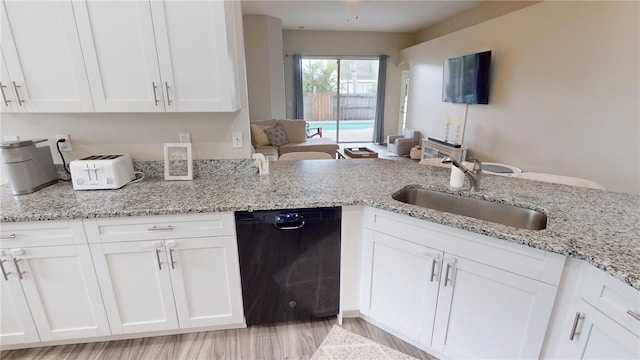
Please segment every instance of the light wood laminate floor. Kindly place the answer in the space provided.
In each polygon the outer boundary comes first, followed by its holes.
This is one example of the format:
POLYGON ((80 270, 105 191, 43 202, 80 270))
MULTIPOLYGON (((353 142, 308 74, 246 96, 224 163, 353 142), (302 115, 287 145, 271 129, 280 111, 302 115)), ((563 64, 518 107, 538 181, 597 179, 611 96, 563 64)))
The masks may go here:
MULTIPOLYGON (((0 360, 25 359, 49 359, 53 360, 100 359, 134 360, 143 359, 157 360, 196 359, 307 359, 312 356, 336 322, 335 317, 321 320, 250 327, 245 329, 223 330, 176 335, 105 342, 26 349, 0 352, 0 360)), ((420 359, 434 359, 430 355, 360 319, 344 319, 343 328, 360 335, 420 359)))

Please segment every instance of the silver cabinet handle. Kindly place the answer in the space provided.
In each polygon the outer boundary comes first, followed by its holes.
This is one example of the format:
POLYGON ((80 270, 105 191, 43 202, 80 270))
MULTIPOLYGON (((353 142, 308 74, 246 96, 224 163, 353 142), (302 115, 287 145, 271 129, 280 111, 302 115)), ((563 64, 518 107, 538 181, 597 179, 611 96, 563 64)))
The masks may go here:
POLYGON ((635 312, 632 310, 627 310, 627 312, 625 312, 637 320, 639 320, 640 322, 640 313, 635 312))
POLYGON ((577 331, 577 328, 579 321, 585 318, 585 316, 579 312, 577 312, 573 323, 572 330, 570 335, 569 340, 572 341, 574 340, 575 336, 580 335, 580 332, 577 331))
POLYGON ((432 263, 431 274, 430 281, 433 282, 436 275, 435 270, 437 263, 438 265, 438 260, 435 258, 433 258, 432 263))
POLYGON ((445 288, 448 284, 449 280, 449 273, 452 265, 447 263, 446 271, 445 276, 445 281, 444 286, 445 288))
POLYGON ((167 226, 152 226, 152 227, 147 229, 147 231, 169 231, 174 230, 173 226, 169 225, 167 226))
POLYGON ((173 249, 170 248, 169 250, 170 264, 172 269, 175 269, 175 264, 176 262, 174 261, 173 254, 173 249))
POLYGON ((2 95, 2 99, 5 106, 7 107, 9 106, 9 102, 13 102, 10 100, 8 100, 4 91, 4 90, 7 86, 2 84, 0 81, 0 91, 2 95))
POLYGON ((157 87, 155 83, 156 82, 152 82, 153 92, 155 106, 158 106, 159 102, 159 101, 157 97, 157 92, 156 94, 157 87))
POLYGON ((22 272, 19 266, 18 262, 19 262, 22 260, 18 258, 13 258, 13 261, 16 268, 17 273, 21 281, 22 279, 23 281, 23 277, 22 275, 26 272, 22 272))
POLYGON ((170 107, 171 106, 171 102, 172 102, 170 98, 169 91, 169 87, 168 82, 165 82, 166 93, 167 99, 167 103, 170 107))
POLYGON ((5 235, 1 235, 0 238, 1 239, 12 239, 16 238, 16 234, 12 233, 12 234, 5 235))
POLYGON ((16 81, 13 81, 13 87, 14 91, 17 101, 18 105, 21 107, 23 102, 25 101, 21 99, 19 93, 18 88, 20 88, 21 87, 14 82, 16 81))
POLYGON ((157 261, 158 263, 159 270, 162 270, 162 266, 163 262, 161 261, 160 254, 161 249, 155 249, 157 261))
POLYGON ((2 275, 7 282, 8 280, 8 275, 12 273, 10 272, 6 272, 6 271, 3 264, 8 260, 0 260, 0 269, 2 273, 2 275))

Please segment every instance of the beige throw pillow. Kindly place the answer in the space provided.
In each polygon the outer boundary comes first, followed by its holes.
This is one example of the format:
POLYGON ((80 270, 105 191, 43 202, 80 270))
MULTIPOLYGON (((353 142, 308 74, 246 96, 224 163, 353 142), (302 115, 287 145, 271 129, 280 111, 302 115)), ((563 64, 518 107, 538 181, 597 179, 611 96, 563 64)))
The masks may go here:
POLYGON ((271 144, 270 140, 269 139, 264 130, 272 128, 272 126, 268 126, 256 125, 252 124, 251 127, 251 132, 255 142, 256 146, 270 146, 271 144))
POLYGON ((294 143, 301 143, 306 142, 306 121, 302 120, 278 120, 278 125, 282 127, 284 131, 289 142, 294 143))

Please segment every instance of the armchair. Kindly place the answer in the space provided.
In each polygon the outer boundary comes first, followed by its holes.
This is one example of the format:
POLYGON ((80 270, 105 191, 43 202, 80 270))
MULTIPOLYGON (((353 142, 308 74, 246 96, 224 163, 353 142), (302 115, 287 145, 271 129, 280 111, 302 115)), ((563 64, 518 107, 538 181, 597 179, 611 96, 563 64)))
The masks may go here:
POLYGON ((391 135, 387 137, 387 149, 392 152, 393 152, 400 156, 409 155, 412 147, 419 144, 420 132, 416 130, 405 128, 402 135, 391 135))

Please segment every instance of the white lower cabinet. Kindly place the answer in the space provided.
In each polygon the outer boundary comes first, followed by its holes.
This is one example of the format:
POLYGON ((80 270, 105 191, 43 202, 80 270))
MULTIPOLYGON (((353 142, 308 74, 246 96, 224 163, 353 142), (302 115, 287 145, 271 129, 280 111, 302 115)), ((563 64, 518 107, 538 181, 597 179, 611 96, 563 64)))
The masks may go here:
POLYGON ((512 244, 502 244, 491 239, 400 215, 376 210, 373 219, 364 221, 370 229, 364 231, 362 266, 361 312, 367 317, 423 347, 445 357, 458 358, 536 358, 540 355, 564 263, 564 257, 512 244))
POLYGON ((557 289, 556 287, 484 264, 464 258, 446 255, 444 265, 431 347, 451 358, 536 358, 541 350, 548 322, 550 318, 557 289))
POLYGON ((118 334, 175 329, 178 325, 169 272, 164 254, 164 246, 161 241, 156 249, 156 241, 142 241, 136 242, 92 244, 91 249, 110 324, 114 334, 118 334), (165 267, 161 270, 162 263, 165 267))
POLYGON ((101 233, 101 238, 112 239, 114 233, 120 234, 120 242, 94 243, 90 245, 109 320, 114 334, 121 334, 160 331, 164 330, 244 324, 236 238, 232 235, 203 237, 202 233, 210 233, 207 224, 214 224, 216 220, 195 217, 174 219, 146 217, 139 220, 134 218, 123 220, 102 220, 94 224, 96 228, 88 233, 101 233), (146 235, 153 238, 162 237, 167 239, 136 241, 146 235), (145 227, 149 229, 146 233, 139 231, 145 227))
POLYGON ((34 224, 32 230, 29 223, 3 224, 0 257, 2 264, 2 292, 0 296, 1 305, 0 340, 3 346, 28 343, 107 336, 111 334, 105 312, 88 245, 73 243, 83 240, 84 234, 81 230, 81 222, 75 222, 75 230, 66 222, 52 222, 50 230, 40 224, 34 224), (59 246, 37 246, 55 244, 59 246))
POLYGON ((362 293, 364 295, 362 309, 366 310, 366 314, 399 332, 425 343, 430 344, 440 280, 436 274, 440 272, 440 261, 441 253, 423 246, 369 230, 364 230, 363 248, 362 293), (421 321, 416 320, 421 313, 421 321))
POLYGON ((586 263, 582 263, 578 287, 574 295, 572 304, 567 313, 560 332, 562 339, 557 350, 556 357, 568 359, 640 359, 640 292, 586 263))
POLYGON ((2 318, 0 322, 0 342, 4 345, 9 345, 38 342, 40 339, 25 296, 22 289, 20 281, 14 271, 10 270, 9 266, 12 262, 12 258, 4 250, 0 250, 1 256, 3 279, 0 283, 0 309, 2 318))

